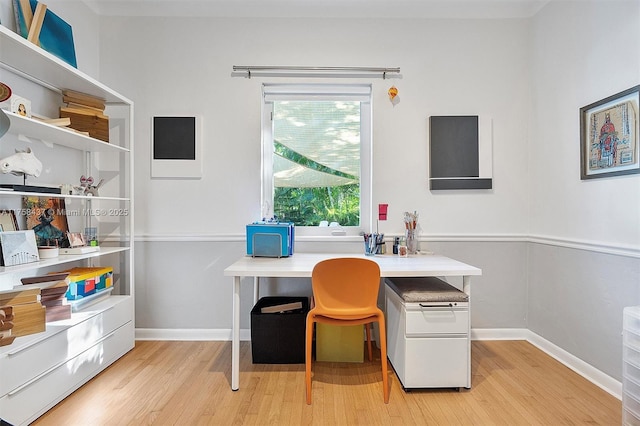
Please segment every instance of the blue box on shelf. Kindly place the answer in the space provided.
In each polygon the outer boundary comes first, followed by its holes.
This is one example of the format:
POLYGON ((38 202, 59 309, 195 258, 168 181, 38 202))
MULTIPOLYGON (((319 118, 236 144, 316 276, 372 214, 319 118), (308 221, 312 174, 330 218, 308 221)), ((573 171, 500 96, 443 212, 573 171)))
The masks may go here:
POLYGON ((255 222, 246 226, 246 234, 247 254, 256 257, 287 257, 293 255, 294 247, 294 240, 295 228, 292 222, 265 222, 255 222))

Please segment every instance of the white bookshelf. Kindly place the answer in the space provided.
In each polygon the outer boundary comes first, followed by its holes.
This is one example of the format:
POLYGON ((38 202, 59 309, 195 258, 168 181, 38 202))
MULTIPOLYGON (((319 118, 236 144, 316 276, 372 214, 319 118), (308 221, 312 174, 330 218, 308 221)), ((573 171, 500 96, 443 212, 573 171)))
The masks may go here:
MULTIPOLYGON (((17 337, 11 345, 0 347, 0 419, 15 425, 30 423, 134 347, 133 197, 133 104, 129 99, 22 38, 5 27, 0 26, 0 81, 23 90, 44 93, 34 101, 48 103, 39 107, 55 110, 62 105, 62 91, 68 89, 105 99, 110 120, 110 141, 106 142, 60 127, 5 111, 11 126, 0 142, 0 158, 10 155, 9 146, 23 145, 35 147, 34 151, 57 159, 42 165, 55 171, 48 176, 65 176, 60 182, 26 182, 29 186, 50 186, 75 183, 80 175, 94 176, 97 182, 103 175, 106 181, 98 196, 71 195, 0 190, 0 209, 18 209, 24 197, 64 198, 68 206, 73 203, 86 207, 86 211, 117 211, 125 214, 104 216, 90 213, 78 220, 89 226, 98 228, 99 251, 75 255, 61 255, 56 258, 8 267, 0 267, 0 290, 21 284, 18 278, 63 270, 78 266, 110 266, 114 268, 114 285, 109 295, 88 300, 73 313, 71 319, 47 323, 45 332, 17 337)), ((0 175, 0 183, 16 184, 16 176, 0 175)), ((37 110, 32 100, 32 111, 37 110)))

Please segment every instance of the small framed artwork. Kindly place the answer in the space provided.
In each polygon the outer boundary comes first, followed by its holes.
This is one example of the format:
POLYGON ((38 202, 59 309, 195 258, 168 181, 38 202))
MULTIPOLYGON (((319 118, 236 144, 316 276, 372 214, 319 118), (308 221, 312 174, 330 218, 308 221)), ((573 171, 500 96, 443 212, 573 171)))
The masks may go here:
POLYGON ((9 231, 0 233, 0 245, 2 253, 2 260, 3 266, 13 266, 26 263, 36 262, 40 260, 37 248, 35 234, 32 229, 27 231, 9 231))
POLYGON ((636 86, 586 106, 580 109, 581 180, 640 173, 640 153, 639 124, 640 86, 636 86))
POLYGON ((23 207, 25 212, 27 212, 26 221, 26 228, 34 231, 39 246, 53 246, 66 247, 68 244, 67 234, 68 230, 68 225, 64 198, 52 198, 32 196, 25 196, 23 199, 23 207))
POLYGON ((67 232, 67 236, 69 243, 69 247, 73 248, 78 247, 82 247, 86 245, 84 237, 82 233, 77 233, 67 232))
POLYGON ((18 96, 12 95, 11 98, 11 112, 12 112, 21 116, 31 118, 31 101, 27 99, 18 96))
POLYGON ((0 231, 4 232, 9 231, 18 231, 18 225, 15 213, 13 210, 0 210, 0 231))
POLYGON ((200 119, 195 116, 154 116, 152 120, 152 149, 151 178, 199 179, 202 177, 202 155, 200 119))

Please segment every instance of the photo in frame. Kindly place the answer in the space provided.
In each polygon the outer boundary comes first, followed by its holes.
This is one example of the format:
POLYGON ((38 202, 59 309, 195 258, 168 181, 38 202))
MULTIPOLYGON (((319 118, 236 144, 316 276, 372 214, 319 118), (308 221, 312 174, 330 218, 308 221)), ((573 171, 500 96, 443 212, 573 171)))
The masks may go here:
POLYGON ((581 180, 640 173, 640 141, 639 136, 640 132, 639 123, 640 86, 636 86, 586 106, 580 109, 581 176, 581 180))
POLYGON ((67 247, 68 243, 67 234, 68 230, 68 225, 64 198, 54 198, 31 196, 25 196, 23 199, 23 208, 26 213, 26 228, 34 231, 38 246, 50 246, 67 247))
POLYGON ((15 231, 19 230, 16 216, 14 210, 0 210, 0 231, 4 232, 11 231, 15 231))
POLYGON ((69 243, 69 247, 73 248, 78 247, 82 247, 86 246, 85 240, 83 234, 81 233, 77 233, 67 232, 67 236, 69 243))
POLYGON ((35 233, 32 229, 27 231, 14 231, 0 232, 0 245, 2 253, 2 266, 13 266, 27 263, 36 262, 40 260, 36 243, 35 233))

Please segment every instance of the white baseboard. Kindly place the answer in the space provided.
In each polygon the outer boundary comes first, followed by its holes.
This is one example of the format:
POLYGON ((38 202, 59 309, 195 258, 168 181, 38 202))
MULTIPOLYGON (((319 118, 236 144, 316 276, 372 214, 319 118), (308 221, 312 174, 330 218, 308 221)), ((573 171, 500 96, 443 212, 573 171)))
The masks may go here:
MULTIPOLYGON (((135 335, 135 340, 157 340, 180 341, 230 341, 232 337, 232 333, 231 329, 158 329, 136 328, 135 335)), ((250 341, 250 329, 240 329, 240 340, 245 341, 250 341)))
POLYGON ((529 330, 525 329, 506 328, 504 329, 477 329, 471 328, 471 340, 528 340, 529 330))
POLYGON ((527 329, 471 329, 471 336, 472 340, 525 340, 588 380, 618 399, 622 400, 622 383, 618 381, 599 370, 568 352, 531 331, 527 329))
MULTIPOLYGON (((622 400, 622 383, 616 380, 559 347, 527 329, 510 329, 471 329, 471 340, 526 340, 547 354, 618 399, 622 400)), ((161 340, 184 341, 231 341, 231 329, 148 329, 136 328, 135 333, 136 340, 161 340)), ((250 341, 250 329, 240 329, 240 341, 250 341)))

